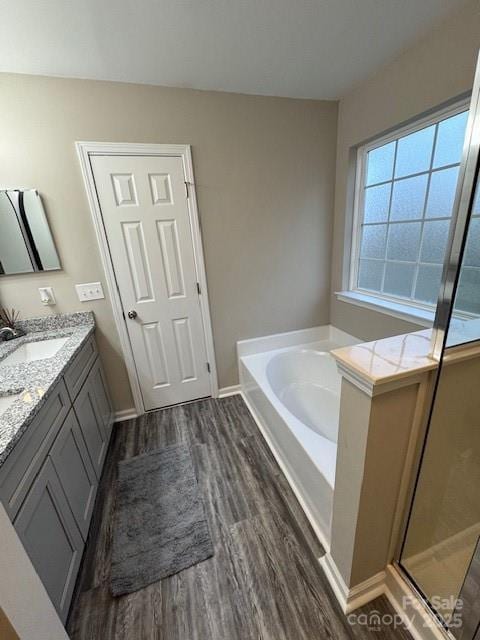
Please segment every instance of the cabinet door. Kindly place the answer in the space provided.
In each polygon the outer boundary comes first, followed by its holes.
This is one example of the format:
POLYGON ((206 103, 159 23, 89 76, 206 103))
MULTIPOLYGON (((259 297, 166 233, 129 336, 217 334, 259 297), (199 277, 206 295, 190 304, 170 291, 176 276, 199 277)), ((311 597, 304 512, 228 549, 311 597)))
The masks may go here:
POLYGON ((98 482, 79 425, 72 409, 68 415, 50 451, 50 456, 68 502, 84 540, 87 538, 90 520, 93 509, 98 482))
POLYGON ((113 421, 113 411, 108 389, 102 367, 99 358, 98 358, 89 375, 95 397, 107 437, 108 440, 109 438, 113 421))
POLYGON ((54 468, 48 457, 32 486, 14 522, 15 528, 35 568, 62 620, 66 619, 83 551, 83 541, 67 502, 54 468))
POLYGON ((74 403, 74 410, 91 460, 97 477, 100 478, 103 464, 106 453, 108 441, 100 410, 95 395, 94 386, 90 375, 85 382, 74 403))

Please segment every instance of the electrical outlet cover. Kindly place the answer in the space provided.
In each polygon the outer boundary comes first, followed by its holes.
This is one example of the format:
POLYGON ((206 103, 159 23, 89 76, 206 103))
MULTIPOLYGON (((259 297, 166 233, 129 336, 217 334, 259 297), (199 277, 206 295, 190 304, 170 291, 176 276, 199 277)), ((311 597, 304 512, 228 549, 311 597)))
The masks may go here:
POLYGON ((56 301, 54 293, 52 287, 39 287, 39 292, 41 301, 43 305, 50 306, 55 305, 56 301))

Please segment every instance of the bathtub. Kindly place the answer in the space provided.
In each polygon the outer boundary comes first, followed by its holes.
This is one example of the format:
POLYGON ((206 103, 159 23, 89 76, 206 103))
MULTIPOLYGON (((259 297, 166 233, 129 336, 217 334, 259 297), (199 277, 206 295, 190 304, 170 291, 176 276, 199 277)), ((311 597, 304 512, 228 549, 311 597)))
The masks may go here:
POLYGON ((328 325, 312 329, 239 342, 237 346, 241 389, 246 402, 258 425, 296 495, 323 546, 329 549, 339 418, 341 380, 330 352, 333 349, 358 343, 360 340, 328 325))

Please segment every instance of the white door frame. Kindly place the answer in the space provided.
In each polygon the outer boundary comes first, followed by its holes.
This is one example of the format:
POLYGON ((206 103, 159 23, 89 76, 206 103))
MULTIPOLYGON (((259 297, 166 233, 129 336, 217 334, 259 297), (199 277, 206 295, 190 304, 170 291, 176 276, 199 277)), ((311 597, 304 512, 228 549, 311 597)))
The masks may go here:
POLYGON ((127 330, 112 260, 108 246, 108 242, 94 181, 94 176, 89 156, 96 155, 161 156, 178 157, 182 160, 188 197, 187 201, 192 237, 197 280, 200 284, 201 292, 199 296, 207 356, 210 368, 211 397, 218 397, 218 383, 210 313, 203 251, 190 145, 129 143, 88 142, 78 141, 76 146, 86 190, 91 214, 106 278, 107 286, 110 295, 115 323, 119 336, 134 400, 137 416, 145 412, 132 349, 127 330))

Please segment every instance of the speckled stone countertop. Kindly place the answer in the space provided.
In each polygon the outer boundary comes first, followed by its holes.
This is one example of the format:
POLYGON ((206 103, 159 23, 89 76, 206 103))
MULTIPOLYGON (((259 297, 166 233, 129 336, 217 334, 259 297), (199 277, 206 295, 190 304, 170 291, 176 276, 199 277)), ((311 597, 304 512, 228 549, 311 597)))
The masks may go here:
POLYGON ((36 318, 16 323, 26 332, 26 336, 8 341, 0 342, 0 397, 21 394, 0 416, 0 465, 4 462, 48 397, 72 360, 95 329, 94 317, 92 312, 84 312, 36 318), (18 364, 2 365, 2 361, 24 343, 59 338, 68 337, 68 340, 53 357, 18 364))

